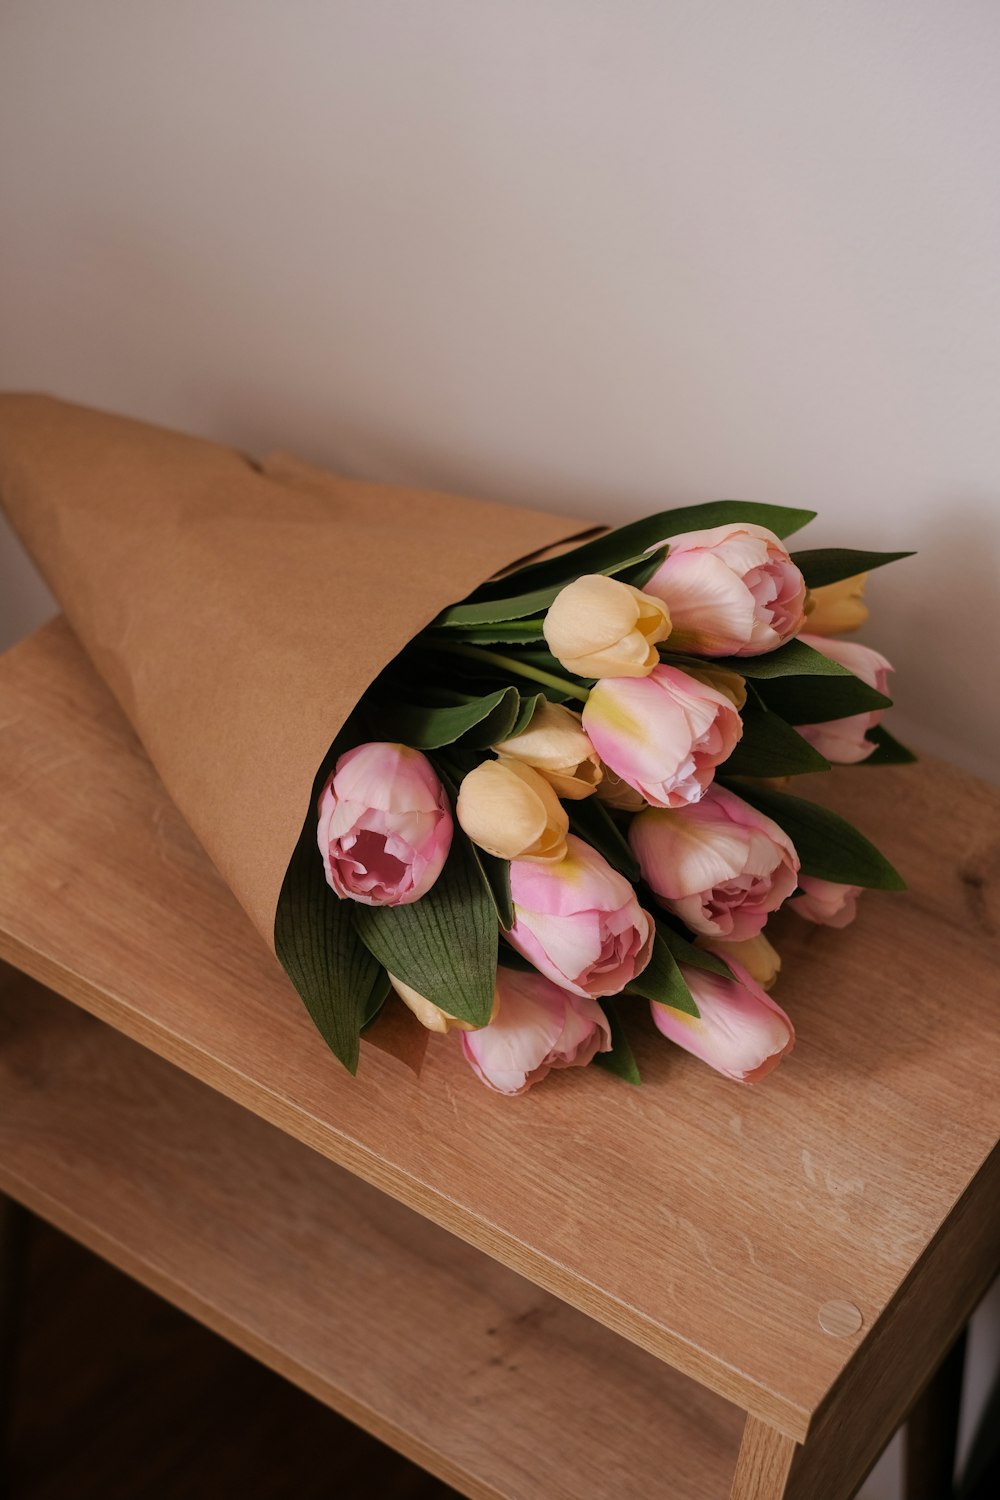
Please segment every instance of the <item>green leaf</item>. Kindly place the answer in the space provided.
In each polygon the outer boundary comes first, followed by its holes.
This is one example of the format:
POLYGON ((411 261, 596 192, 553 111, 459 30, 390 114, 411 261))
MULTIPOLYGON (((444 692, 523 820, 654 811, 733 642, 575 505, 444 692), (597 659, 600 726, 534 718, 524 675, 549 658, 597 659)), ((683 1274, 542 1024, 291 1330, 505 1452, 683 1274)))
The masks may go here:
POLYGON ((467 838, 456 829, 449 858, 441 875, 427 894, 412 904, 393 907, 358 906, 354 924, 364 943, 386 969, 451 1015, 477 1026, 486 1025, 492 1009, 497 961, 498 935, 496 910, 467 838))
POLYGON ((830 770, 830 763, 783 719, 763 705, 749 699, 742 712, 743 736, 725 763, 726 774, 758 777, 774 777, 830 770))
POLYGON ((499 924, 506 933, 514 926, 514 916, 510 880, 510 862, 493 855, 470 842, 470 848, 479 868, 482 879, 493 903, 499 924))
POLYGON ((521 696, 519 712, 513 726, 505 738, 510 739, 515 738, 524 732, 529 726, 539 703, 545 701, 545 695, 539 692, 521 696))
POLYGON ((415 749, 436 749, 463 739, 476 746, 485 746, 508 735, 517 719, 520 707, 520 696, 515 688, 511 687, 478 697, 454 694, 455 702, 436 704, 411 704, 401 702, 393 706, 387 715, 399 740, 415 749))
POLYGON ((698 947, 682 934, 663 922, 657 922, 658 931, 677 962, 717 974, 725 978, 732 978, 731 972, 723 960, 713 953, 698 947))
POLYGON ((853 676, 848 669, 828 656, 798 639, 793 639, 777 649, 758 656, 736 656, 712 659, 702 665, 719 665, 755 681, 790 676, 853 676))
POLYGON ((627 565, 617 573, 620 581, 642 590, 662 564, 669 552, 669 546, 663 545, 644 555, 641 561, 627 565))
POLYGON ((585 799, 570 802, 567 807, 571 831, 590 845, 606 859, 610 865, 633 884, 639 879, 639 866, 624 835, 606 808, 594 794, 585 799))
POLYGON ((380 967, 370 993, 366 1002, 362 1026, 363 1031, 376 1020, 392 990, 391 982, 385 969, 380 967))
MULTIPOLYGON (((469 643, 482 645, 544 642, 542 618, 536 618, 464 626, 460 629, 454 628, 441 632, 451 639, 460 639, 469 643)), ((429 637, 433 642, 433 634, 429 637)))
POLYGON ((877 749, 858 765, 864 766, 898 764, 907 764, 916 762, 917 756, 893 737, 881 724, 867 731, 866 738, 874 742, 877 749))
POLYGON ((815 803, 766 788, 741 785, 733 790, 780 825, 792 840, 800 859, 802 873, 837 883, 884 890, 903 890, 907 887, 899 874, 874 845, 849 823, 838 815, 815 803))
POLYGON ((755 657, 732 657, 719 660, 719 664, 741 674, 749 680, 766 706, 792 726, 831 720, 891 706, 892 700, 819 651, 796 639, 772 652, 755 657))
POLYGON ((612 1049, 608 1052, 598 1052, 593 1059, 595 1064, 611 1072, 634 1086, 641 1085, 641 1076, 625 1031, 616 1008, 605 1000, 599 1002, 609 1022, 611 1033, 612 1049))
POLYGON ((658 928, 654 940, 651 957, 646 969, 625 987, 626 993, 638 995, 650 1000, 665 1004, 696 1017, 700 1014, 689 988, 678 966, 677 959, 672 951, 667 934, 658 928))
POLYGON ((826 722, 853 715, 890 707, 893 701, 850 673, 846 676, 808 676, 763 680, 755 684, 760 697, 767 707, 794 726, 826 722))
POLYGON ((566 581, 587 573, 606 572, 686 531, 705 529, 728 523, 750 522, 765 526, 780 537, 788 536, 814 517, 814 511, 736 500, 721 500, 665 511, 641 518, 552 558, 529 564, 493 584, 484 585, 478 593, 483 597, 500 598, 514 579, 524 590, 533 591, 554 586, 561 587, 566 581))
POLYGON ((340 899, 327 884, 315 835, 315 816, 310 811, 287 870, 278 899, 274 928, 275 952, 324 1040, 351 1074, 358 1070, 360 1032, 367 1018, 370 997, 378 982, 379 965, 354 930, 353 919, 357 903, 340 899))
MULTIPOLYGON (((564 584, 560 582, 521 593, 462 603, 444 610, 432 623, 432 628, 459 629, 463 634, 469 629, 502 622, 515 621, 542 614, 549 608, 564 584)), ((662 554, 654 562, 642 550, 636 555, 615 561, 606 567, 588 569, 592 573, 618 574, 630 570, 646 570, 649 577, 662 560, 662 554)), ((508 583, 520 575, 508 575, 504 582, 508 583)))
POLYGON ((911 551, 887 552, 874 552, 834 547, 800 551, 792 554, 792 560, 801 571, 808 587, 815 589, 880 567, 915 554, 911 551))

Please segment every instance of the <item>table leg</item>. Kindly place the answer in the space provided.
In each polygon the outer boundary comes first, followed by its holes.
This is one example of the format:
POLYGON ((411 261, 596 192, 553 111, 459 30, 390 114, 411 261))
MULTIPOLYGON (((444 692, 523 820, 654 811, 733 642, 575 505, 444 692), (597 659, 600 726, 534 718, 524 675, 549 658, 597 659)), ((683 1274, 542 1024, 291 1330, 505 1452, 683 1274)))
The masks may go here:
POLYGON ((4 1500, 10 1494, 9 1471, 9 1442, 13 1403, 17 1340, 21 1322, 21 1305, 29 1214, 17 1202, 0 1194, 0 1500, 4 1500))
POLYGON ((955 1463, 965 1361, 966 1335, 964 1330, 944 1358, 906 1419, 904 1500, 947 1500, 953 1493, 955 1463))
POLYGON ((786 1492, 793 1462, 798 1446, 795 1441, 753 1416, 748 1415, 737 1463, 730 1500, 781 1500, 786 1492))

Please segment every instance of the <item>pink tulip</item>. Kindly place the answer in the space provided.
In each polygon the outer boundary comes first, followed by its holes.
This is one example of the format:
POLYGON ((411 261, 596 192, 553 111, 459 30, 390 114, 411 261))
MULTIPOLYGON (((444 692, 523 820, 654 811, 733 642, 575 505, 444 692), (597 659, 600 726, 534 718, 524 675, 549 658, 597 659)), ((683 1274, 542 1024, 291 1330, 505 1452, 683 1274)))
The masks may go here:
POLYGON ((674 912, 692 931, 705 935, 740 941, 760 934, 768 918, 796 888, 799 860, 790 839, 777 824, 731 792, 712 785, 698 804, 673 810, 649 809, 638 814, 630 825, 629 840, 644 877, 664 907, 674 912))
POLYGON ((454 828, 446 794, 426 756, 401 744, 372 741, 342 754, 320 795, 318 839, 328 882, 338 895, 370 905, 389 906, 410 904, 420 899, 433 885, 447 860, 454 828))
POLYGON ((663 1035, 729 1078, 754 1084, 772 1070, 794 1045, 794 1030, 787 1015, 738 963, 728 962, 733 977, 727 978, 705 970, 681 965, 681 970, 700 1012, 698 1019, 656 1001, 651 1006, 654 1023, 663 1035))
POLYGON ((684 533, 669 539, 670 553, 643 589, 667 604, 672 622, 670 649, 712 656, 737 655, 752 656, 775 649, 796 634, 803 624, 806 589, 803 577, 779 539, 767 529, 747 522, 684 533))
POLYGON ((648 964, 654 935, 653 921, 639 906, 632 884, 611 868, 601 855, 578 837, 569 836, 567 856, 557 864, 512 860, 510 874, 515 923, 507 938, 512 946, 553 982, 579 996, 605 996, 619 993, 648 964))
POLYGON ((715 767, 731 754, 742 734, 742 720, 726 694, 675 667, 660 664, 647 677, 600 679, 590 692, 583 714, 583 726, 605 765, 655 807, 673 808, 698 801, 713 778, 715 767))
POLYGON ((595 1000, 568 992, 540 975, 500 967, 497 972, 498 1012, 488 1026, 461 1034, 464 1055, 483 1084, 505 1095, 519 1095, 546 1077, 551 1069, 588 1065, 596 1053, 611 1050, 610 1023, 595 1000))
MULTIPOLYGON (((799 734, 831 762, 849 764, 862 762, 877 748, 866 733, 880 722, 885 710, 880 708, 871 711, 825 722, 797 726, 799 734)), ((870 648, 853 641, 802 634, 802 641, 846 668, 878 692, 885 694, 893 667, 884 656, 870 648)))
POLYGON ((861 892, 861 887, 836 883, 815 877, 800 875, 799 880, 800 892, 788 902, 788 909, 794 911, 801 917, 820 925, 842 928, 850 924, 856 916, 857 899, 861 892))

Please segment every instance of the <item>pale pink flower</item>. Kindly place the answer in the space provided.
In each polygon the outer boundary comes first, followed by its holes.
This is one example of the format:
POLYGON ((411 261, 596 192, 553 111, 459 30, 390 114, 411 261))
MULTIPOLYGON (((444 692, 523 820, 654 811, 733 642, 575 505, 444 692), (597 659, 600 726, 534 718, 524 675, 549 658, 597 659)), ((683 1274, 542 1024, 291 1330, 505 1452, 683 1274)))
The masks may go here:
POLYGON ((661 902, 696 933, 739 941, 759 934, 768 918, 796 888, 799 862, 792 842, 780 826, 730 791, 712 785, 697 804, 673 810, 649 809, 638 814, 630 825, 629 840, 644 877, 661 902))
POLYGON ((843 928, 850 924, 856 916, 857 899, 862 891, 861 887, 832 882, 816 877, 800 875, 799 880, 800 892, 789 901, 788 908, 811 922, 835 928, 843 928))
POLYGON ((732 977, 726 978, 707 970, 681 965, 681 970, 701 1015, 697 1018, 656 1001, 651 1006, 653 1021, 662 1034, 727 1077, 746 1083, 755 1083, 771 1071, 794 1046, 794 1029, 787 1015, 738 963, 728 962, 732 977))
POLYGON ((596 850, 574 835, 568 837, 568 855, 556 865, 514 860, 509 867, 515 922, 507 940, 550 980, 577 995, 597 997, 619 993, 648 964, 654 935, 653 921, 640 907, 632 884, 613 869, 596 850))
POLYGON ((569 992, 540 975, 501 967, 497 971, 497 1011, 489 1026, 462 1033, 463 1053, 482 1083, 505 1095, 518 1095, 546 1077, 550 1070, 588 1065, 596 1054, 611 1049, 610 1025, 597 1001, 569 992))
POLYGON ((672 624, 669 649, 713 656, 739 655, 750 656, 773 650, 794 636, 803 624, 806 589, 802 575, 781 542, 770 530, 752 523, 735 523, 704 530, 687 532, 669 539, 669 554, 643 590, 667 603, 672 624))
MULTIPOLYGON (((876 709, 834 720, 797 726, 798 733, 831 762, 849 764, 861 762, 873 753, 877 745, 866 736, 882 719, 885 708, 876 709)), ((853 641, 803 634, 799 639, 846 668, 872 688, 885 695, 893 667, 887 659, 873 649, 853 641)))
POLYGON ((318 841, 329 885, 341 896, 370 905, 405 905, 419 900, 433 885, 445 864, 452 840, 453 824, 446 793, 426 756, 401 744, 371 741, 341 755, 319 798, 318 841))
POLYGON ((726 694, 671 665, 657 666, 647 677, 602 679, 593 686, 583 713, 583 726, 603 762, 653 806, 671 808, 698 801, 713 778, 716 766, 729 757, 742 734, 742 720, 726 694))

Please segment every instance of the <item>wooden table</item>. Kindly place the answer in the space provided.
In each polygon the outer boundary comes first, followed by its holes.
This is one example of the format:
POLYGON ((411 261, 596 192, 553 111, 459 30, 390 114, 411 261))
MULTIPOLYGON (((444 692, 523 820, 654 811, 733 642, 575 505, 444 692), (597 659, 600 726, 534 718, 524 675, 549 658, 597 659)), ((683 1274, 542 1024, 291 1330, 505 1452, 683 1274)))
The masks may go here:
POLYGON ((797 1051, 764 1085, 748 1090, 723 1079, 645 1030, 637 1047, 646 1083, 635 1090, 599 1070, 557 1075, 521 1100, 505 1101, 480 1087, 450 1039, 434 1040, 421 1079, 369 1048, 354 1081, 326 1053, 295 995, 167 798, 149 763, 64 624, 56 622, 0 660, 0 955, 10 963, 0 1003, 0 1188, 472 1497, 511 1500, 847 1500, 945 1355, 1000 1262, 1000 1105, 995 1021, 1000 921, 1000 797, 940 763, 827 777, 820 795, 864 826, 911 881, 908 896, 867 895, 848 934, 780 919, 781 999, 799 1027, 797 1051))

